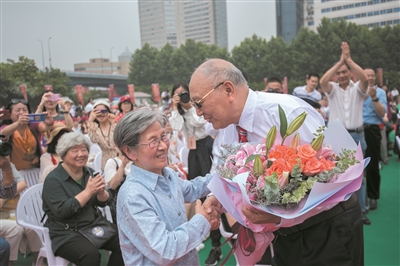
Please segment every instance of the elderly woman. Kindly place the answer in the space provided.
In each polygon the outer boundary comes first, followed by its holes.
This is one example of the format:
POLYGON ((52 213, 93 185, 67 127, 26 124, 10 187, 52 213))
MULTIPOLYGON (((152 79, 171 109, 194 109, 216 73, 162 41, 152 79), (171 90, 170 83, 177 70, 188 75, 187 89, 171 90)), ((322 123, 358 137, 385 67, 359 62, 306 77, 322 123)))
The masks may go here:
POLYGON ((121 251, 126 265, 200 265, 196 248, 204 239, 209 231, 218 227, 220 205, 214 206, 210 198, 202 205, 198 199, 205 196, 209 193, 207 185, 213 176, 199 177, 190 181, 179 178, 173 170, 167 167, 168 161, 169 138, 164 129, 166 118, 158 111, 154 111, 147 108, 143 108, 127 113, 116 126, 114 137, 114 141, 123 154, 133 162, 130 173, 119 191, 117 202, 117 216, 120 238, 121 251), (196 202, 195 214, 189 222, 185 214, 184 202, 196 202))
MULTIPOLYGON (((53 251, 56 256, 60 256, 77 265, 100 265, 101 256, 98 248, 76 230, 87 226, 93 224, 98 216, 97 206, 104 207, 109 200, 109 194, 105 187, 105 182, 101 175, 93 175, 93 169, 89 168, 85 166, 88 159, 89 149, 89 141, 81 133, 71 132, 65 134, 60 138, 56 147, 56 151, 62 160, 54 170, 50 172, 44 182, 42 198, 43 198, 43 209, 48 218, 44 226, 49 228, 53 251)), ((109 261, 109 265, 123 265, 119 242, 118 234, 116 233, 99 249, 104 249, 112 251, 109 261)), ((117 231, 115 224, 110 225, 117 231)))

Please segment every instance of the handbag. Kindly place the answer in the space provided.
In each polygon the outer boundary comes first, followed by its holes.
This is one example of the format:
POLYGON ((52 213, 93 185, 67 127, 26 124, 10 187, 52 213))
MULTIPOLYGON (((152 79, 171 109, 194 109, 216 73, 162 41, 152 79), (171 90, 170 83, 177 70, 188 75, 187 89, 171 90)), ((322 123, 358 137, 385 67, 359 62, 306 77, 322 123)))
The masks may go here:
POLYGON ((110 222, 105 218, 103 216, 99 216, 93 223, 85 227, 83 227, 77 230, 80 234, 86 238, 94 245, 98 248, 102 247, 107 241, 117 234, 116 230, 114 228, 110 222))
POLYGON ((18 195, 13 198, 10 199, 6 201, 0 209, 0 210, 4 211, 5 210, 16 210, 16 208, 18 204, 20 197, 19 193, 18 195))

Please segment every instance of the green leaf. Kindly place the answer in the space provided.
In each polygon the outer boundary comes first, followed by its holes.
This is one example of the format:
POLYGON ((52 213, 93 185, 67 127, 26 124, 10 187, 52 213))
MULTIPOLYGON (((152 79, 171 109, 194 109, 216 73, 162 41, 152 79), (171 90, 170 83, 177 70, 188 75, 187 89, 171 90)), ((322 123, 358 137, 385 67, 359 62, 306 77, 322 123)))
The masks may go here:
POLYGON ((257 154, 253 154, 251 155, 246 159, 245 164, 246 165, 257 157, 259 157, 259 155, 257 154))
POLYGON ((280 133, 282 138, 286 135, 287 127, 287 119, 286 115, 284 111, 280 105, 278 105, 279 110, 280 126, 280 133))

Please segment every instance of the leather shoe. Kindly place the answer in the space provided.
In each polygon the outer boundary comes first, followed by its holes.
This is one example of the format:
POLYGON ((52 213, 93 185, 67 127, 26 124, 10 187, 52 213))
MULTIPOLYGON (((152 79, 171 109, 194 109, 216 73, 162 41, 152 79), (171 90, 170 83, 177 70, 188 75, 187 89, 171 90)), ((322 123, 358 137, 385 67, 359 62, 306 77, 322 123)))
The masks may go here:
POLYGON ((376 210, 377 208, 377 204, 378 206, 377 201, 378 200, 372 199, 370 201, 370 205, 369 210, 376 210))
POLYGON ((362 213, 362 220, 364 225, 370 225, 371 223, 371 222, 365 214, 366 213, 362 213))

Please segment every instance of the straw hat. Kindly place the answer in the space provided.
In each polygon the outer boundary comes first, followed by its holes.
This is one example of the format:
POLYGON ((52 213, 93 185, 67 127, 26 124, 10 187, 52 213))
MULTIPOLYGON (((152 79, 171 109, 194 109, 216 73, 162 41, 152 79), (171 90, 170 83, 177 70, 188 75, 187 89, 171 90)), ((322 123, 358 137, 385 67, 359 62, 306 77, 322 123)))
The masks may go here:
POLYGON ((46 144, 50 144, 53 140, 60 132, 61 131, 63 130, 68 132, 72 132, 72 131, 69 127, 65 126, 61 126, 54 128, 50 133, 49 137, 46 143, 46 144))

